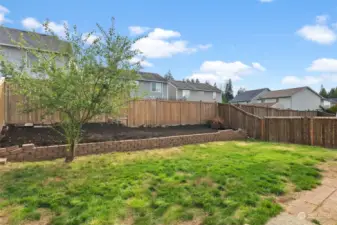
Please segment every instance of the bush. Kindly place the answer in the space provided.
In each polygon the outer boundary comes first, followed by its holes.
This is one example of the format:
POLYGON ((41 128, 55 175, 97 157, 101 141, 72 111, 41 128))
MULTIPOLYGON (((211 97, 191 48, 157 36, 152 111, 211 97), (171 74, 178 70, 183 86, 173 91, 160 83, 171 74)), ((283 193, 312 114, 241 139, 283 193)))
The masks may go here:
POLYGON ((337 112, 337 105, 335 105, 326 110, 328 113, 332 113, 336 114, 337 112))
POLYGON ((211 128, 214 129, 223 129, 225 128, 224 124, 224 120, 223 119, 219 117, 215 117, 211 122, 211 128))

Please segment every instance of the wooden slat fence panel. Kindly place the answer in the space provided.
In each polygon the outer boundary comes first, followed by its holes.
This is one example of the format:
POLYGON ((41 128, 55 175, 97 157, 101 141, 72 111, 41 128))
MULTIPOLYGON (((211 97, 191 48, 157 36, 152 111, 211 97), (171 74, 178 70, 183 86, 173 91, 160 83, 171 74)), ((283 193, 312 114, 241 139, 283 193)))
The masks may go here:
POLYGON ((318 112, 316 111, 299 111, 287 109, 279 109, 261 106, 250 105, 242 104, 238 104, 240 105, 235 105, 237 106, 245 111, 260 117, 267 117, 265 116, 274 117, 279 116, 283 117, 288 116, 302 116, 313 117, 318 116, 318 112))
MULTIPOLYGON (((146 126, 176 125, 187 124, 203 124, 217 116, 218 110, 216 102, 202 102, 180 101, 150 100, 138 100, 127 103, 126 102, 125 109, 122 109, 119 116, 106 115, 99 115, 93 118, 90 122, 107 122, 113 120, 117 120, 126 125, 131 127, 146 126)), ((57 112, 53 115, 49 116, 45 119, 41 119, 42 111, 38 110, 34 112, 26 113, 22 113, 22 107, 20 104, 25 103, 30 104, 23 96, 19 96, 13 93, 10 87, 7 84, 4 89, 4 106, 1 107, 2 102, 1 94, 2 89, 0 83, 0 123, 1 121, 1 114, 3 112, 4 122, 8 124, 23 124, 27 123, 40 124, 58 123, 61 120, 60 113, 57 112)))

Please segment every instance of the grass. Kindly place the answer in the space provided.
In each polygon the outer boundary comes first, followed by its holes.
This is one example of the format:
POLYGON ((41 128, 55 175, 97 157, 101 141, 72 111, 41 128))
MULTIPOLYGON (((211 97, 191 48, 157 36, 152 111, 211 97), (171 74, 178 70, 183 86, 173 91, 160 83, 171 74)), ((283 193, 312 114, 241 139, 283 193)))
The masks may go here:
POLYGON ((61 160, 32 163, 15 163, 0 167, 0 214, 6 215, 9 224, 22 224, 26 222, 43 219, 45 212, 49 212, 50 224, 90 224, 94 225, 103 224, 149 225, 154 224, 185 224, 184 221, 199 221, 206 225, 247 224, 262 225, 270 218, 280 213, 283 209, 275 200, 275 196, 283 195, 290 183, 298 190, 312 189, 320 183, 320 171, 315 167, 318 163, 337 158, 337 153, 317 147, 250 142, 219 142, 214 143, 186 146, 179 148, 128 153, 119 153, 78 158, 73 164, 64 164, 61 160))

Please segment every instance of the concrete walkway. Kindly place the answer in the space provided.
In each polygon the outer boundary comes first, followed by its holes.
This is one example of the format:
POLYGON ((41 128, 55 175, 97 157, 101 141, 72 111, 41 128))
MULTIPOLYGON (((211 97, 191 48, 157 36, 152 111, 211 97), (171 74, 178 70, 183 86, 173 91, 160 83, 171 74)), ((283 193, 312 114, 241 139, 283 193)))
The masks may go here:
POLYGON ((302 225, 313 224, 309 222, 316 219, 322 225, 337 225, 337 163, 333 162, 335 163, 326 164, 320 167, 320 169, 324 170, 323 174, 322 185, 311 191, 306 191, 298 193, 294 193, 290 200, 282 203, 285 209, 285 213, 283 213, 277 217, 268 222, 267 225, 274 225, 295 224, 302 225))

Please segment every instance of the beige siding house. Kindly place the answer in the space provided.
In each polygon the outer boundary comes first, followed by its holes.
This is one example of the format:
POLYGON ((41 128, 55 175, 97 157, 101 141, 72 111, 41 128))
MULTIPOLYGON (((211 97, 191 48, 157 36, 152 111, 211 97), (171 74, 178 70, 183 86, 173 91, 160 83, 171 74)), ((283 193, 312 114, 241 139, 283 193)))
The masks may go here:
POLYGON ((285 109, 302 110, 317 110, 320 108, 322 97, 316 92, 309 87, 301 87, 297 88, 287 89, 272 91, 268 92, 261 96, 258 101, 260 103, 278 103, 278 107, 285 109))
POLYGON ((222 101, 221 94, 221 90, 209 84, 205 83, 195 83, 183 81, 179 81, 171 80, 172 81, 168 81, 168 95, 170 100, 182 100, 193 101, 214 102, 220 102, 222 101))

